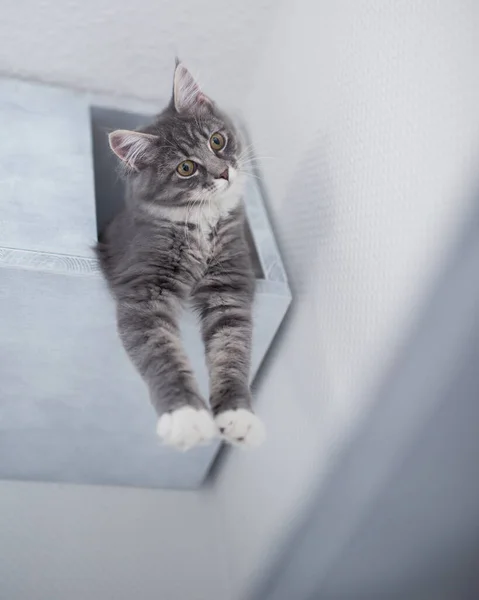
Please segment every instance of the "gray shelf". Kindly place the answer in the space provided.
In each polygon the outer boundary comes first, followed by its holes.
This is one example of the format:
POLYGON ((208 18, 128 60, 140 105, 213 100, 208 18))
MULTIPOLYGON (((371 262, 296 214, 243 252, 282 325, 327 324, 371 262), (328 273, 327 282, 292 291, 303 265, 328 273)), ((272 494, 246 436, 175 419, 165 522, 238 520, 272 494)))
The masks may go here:
MULTIPOLYGON (((128 360, 117 338, 114 306, 103 281, 92 248, 103 225, 120 206, 116 199, 122 197, 111 156, 106 150, 106 130, 117 127, 134 126, 158 108, 149 103, 82 93, 9 79, 0 80, 0 120, 4 132, 0 144, 0 186, 2 201, 0 236, 1 291, 0 296, 0 478, 166 488, 194 488, 201 484, 219 448, 219 443, 182 454, 161 446, 155 433, 156 419, 143 383, 128 360)), ((259 189, 252 177, 245 194, 249 237, 258 275, 254 317, 253 376, 259 367, 290 304, 291 295, 259 189)), ((182 324, 183 339, 203 392, 207 396, 208 388, 203 349, 194 317, 186 312, 182 324)))

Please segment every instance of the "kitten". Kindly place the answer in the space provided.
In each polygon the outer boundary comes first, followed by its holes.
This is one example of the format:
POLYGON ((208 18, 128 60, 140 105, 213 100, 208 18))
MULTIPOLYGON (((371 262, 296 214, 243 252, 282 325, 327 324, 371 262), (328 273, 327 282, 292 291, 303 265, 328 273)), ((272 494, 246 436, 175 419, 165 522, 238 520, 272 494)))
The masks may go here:
POLYGON ((250 256, 244 234, 244 211, 242 203, 241 139, 232 122, 203 92, 183 64, 178 63, 175 70, 172 101, 152 124, 139 131, 117 130, 109 135, 110 148, 123 162, 126 182, 125 210, 110 224, 97 250, 102 270, 117 304, 118 333, 130 358, 148 385, 152 402, 159 416, 157 432, 166 444, 182 449, 187 449, 210 440, 219 432, 226 441, 245 446, 261 444, 264 433, 262 422, 252 413, 249 385, 254 278, 250 256), (210 410, 202 398, 181 343, 178 321, 184 303, 190 303, 199 314, 210 380, 210 410))

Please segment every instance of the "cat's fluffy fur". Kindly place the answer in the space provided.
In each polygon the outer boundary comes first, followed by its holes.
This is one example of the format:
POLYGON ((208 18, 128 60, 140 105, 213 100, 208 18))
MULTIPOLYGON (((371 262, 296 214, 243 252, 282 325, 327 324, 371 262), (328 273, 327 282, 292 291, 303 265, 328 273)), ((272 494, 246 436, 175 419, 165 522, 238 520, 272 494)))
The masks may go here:
POLYGON ((181 63, 176 66, 172 101, 151 125, 139 131, 117 131, 110 134, 110 146, 123 162, 126 180, 126 206, 108 228, 97 250, 103 272, 116 301, 119 334, 127 352, 149 387, 151 399, 159 416, 158 433, 166 443, 185 449, 209 440, 218 432, 228 441, 244 445, 257 445, 263 437, 262 423, 252 412, 249 385, 254 279, 249 252, 244 236, 244 213, 242 204, 241 139, 232 123, 201 90, 187 69, 181 63), (210 409, 203 400, 181 343, 178 321, 181 309, 187 301, 198 311, 210 377, 210 409), (193 176, 186 178, 180 176, 175 168, 187 158, 199 165, 193 176), (211 149, 210 136, 219 131, 227 143, 219 152, 211 149))

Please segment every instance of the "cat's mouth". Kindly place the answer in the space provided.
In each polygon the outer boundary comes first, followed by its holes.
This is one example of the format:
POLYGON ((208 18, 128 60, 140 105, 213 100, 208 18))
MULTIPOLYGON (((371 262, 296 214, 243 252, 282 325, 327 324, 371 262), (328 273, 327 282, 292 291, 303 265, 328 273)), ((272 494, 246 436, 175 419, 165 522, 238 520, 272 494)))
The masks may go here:
POLYGON ((230 169, 229 179, 227 180, 223 178, 219 179, 219 178, 215 179, 215 194, 221 194, 237 186, 238 182, 237 174, 233 173, 233 169, 230 169))
POLYGON ((231 184, 232 183, 224 181, 220 181, 216 183, 216 189, 217 193, 220 193, 230 188, 231 184))
POLYGON ((215 178, 217 187, 218 190, 222 191, 227 189, 231 187, 234 183, 237 177, 237 170, 233 167, 227 167, 219 176, 215 178))

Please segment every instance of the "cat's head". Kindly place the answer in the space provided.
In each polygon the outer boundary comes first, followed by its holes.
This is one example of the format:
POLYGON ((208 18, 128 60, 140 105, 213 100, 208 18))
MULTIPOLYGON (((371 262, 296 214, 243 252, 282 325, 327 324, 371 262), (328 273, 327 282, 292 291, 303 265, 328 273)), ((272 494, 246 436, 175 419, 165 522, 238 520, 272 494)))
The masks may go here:
POLYGON ((241 158, 242 146, 240 136, 230 119, 203 93, 198 84, 184 65, 178 62, 174 75, 173 94, 170 104, 157 118, 153 124, 137 131, 118 130, 109 134, 110 147, 124 164, 135 195, 148 202, 166 206, 188 206, 192 203, 204 203, 221 196, 226 190, 238 188, 241 184, 241 158))

